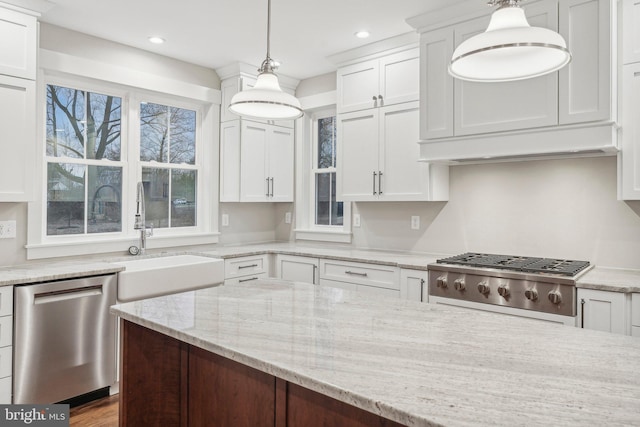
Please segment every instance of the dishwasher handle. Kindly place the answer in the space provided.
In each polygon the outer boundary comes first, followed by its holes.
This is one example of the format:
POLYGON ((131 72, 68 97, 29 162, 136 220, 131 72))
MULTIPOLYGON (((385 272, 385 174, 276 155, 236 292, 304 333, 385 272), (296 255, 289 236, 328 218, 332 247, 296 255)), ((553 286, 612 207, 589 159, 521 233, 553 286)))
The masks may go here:
POLYGON ((43 304, 59 302, 67 300, 76 299, 93 296, 98 296, 103 294, 103 284, 91 286, 47 292, 43 292, 34 294, 34 304, 43 304))

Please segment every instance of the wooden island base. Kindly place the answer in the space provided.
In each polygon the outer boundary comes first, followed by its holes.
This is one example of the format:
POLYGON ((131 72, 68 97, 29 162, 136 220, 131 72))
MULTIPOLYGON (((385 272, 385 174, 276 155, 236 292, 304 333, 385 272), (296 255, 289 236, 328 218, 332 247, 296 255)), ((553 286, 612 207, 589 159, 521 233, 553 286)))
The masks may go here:
POLYGON ((264 426, 287 427, 341 426, 350 427, 397 427, 402 425, 395 422, 239 363, 122 319, 121 344, 120 427, 156 426, 181 426, 260 427, 264 426))

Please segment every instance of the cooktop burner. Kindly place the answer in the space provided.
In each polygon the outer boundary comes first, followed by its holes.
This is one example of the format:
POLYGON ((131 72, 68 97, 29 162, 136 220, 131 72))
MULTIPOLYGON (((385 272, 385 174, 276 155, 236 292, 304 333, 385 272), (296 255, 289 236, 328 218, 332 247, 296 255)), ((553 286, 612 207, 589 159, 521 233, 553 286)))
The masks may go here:
POLYGON ((452 264, 475 267, 499 269, 517 271, 535 273, 543 273, 567 276, 575 276, 591 264, 587 261, 583 261, 565 260, 531 257, 475 253, 464 253, 464 254, 437 260, 437 263, 452 264))

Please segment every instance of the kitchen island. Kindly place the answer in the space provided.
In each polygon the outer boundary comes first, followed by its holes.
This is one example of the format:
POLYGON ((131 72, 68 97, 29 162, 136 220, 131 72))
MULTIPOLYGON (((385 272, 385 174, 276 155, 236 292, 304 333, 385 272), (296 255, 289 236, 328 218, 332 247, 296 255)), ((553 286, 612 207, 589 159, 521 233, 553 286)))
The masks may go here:
POLYGON ((640 421, 640 339, 544 323, 539 321, 414 302, 365 296, 340 289, 271 280, 261 280, 238 285, 213 288, 122 304, 111 309, 123 319, 122 348, 121 425, 248 425, 305 426, 321 425, 386 426, 475 425, 509 426, 522 425, 637 425, 640 421))

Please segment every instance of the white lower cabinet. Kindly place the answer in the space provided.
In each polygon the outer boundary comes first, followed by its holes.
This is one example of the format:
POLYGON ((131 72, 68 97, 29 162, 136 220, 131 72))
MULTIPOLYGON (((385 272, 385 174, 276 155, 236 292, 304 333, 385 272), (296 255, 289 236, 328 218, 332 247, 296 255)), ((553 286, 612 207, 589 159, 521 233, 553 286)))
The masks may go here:
POLYGON ((276 257, 276 277, 286 280, 300 282, 315 284, 319 284, 319 259, 311 257, 286 255, 278 254, 276 257))
POLYGON ((263 278, 267 278, 269 274, 269 264, 270 258, 269 254, 260 254, 260 255, 231 258, 225 259, 225 278, 224 285, 231 285, 256 280, 263 278))
POLYGON ((365 294, 369 294, 382 295, 396 298, 400 298, 400 283, 399 268, 391 266, 374 264, 369 264, 354 262, 327 260, 320 260, 320 285, 336 287, 349 290, 354 290, 358 293, 365 294))
POLYGON ((621 334, 628 334, 628 309, 630 294, 588 289, 577 289, 578 305, 578 309, 577 326, 590 329, 621 334))
POLYGON ((428 271, 424 270, 400 269, 400 298, 405 299, 424 302, 428 302, 428 289, 427 285, 428 281, 428 271))
POLYGON ((8 404, 12 403, 12 359, 13 349, 12 345, 13 339, 13 286, 7 286, 5 287, 0 287, 0 404, 8 404))
POLYGON ((631 335, 636 337, 640 337, 640 293, 632 293, 631 324, 631 335))

